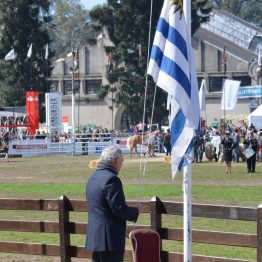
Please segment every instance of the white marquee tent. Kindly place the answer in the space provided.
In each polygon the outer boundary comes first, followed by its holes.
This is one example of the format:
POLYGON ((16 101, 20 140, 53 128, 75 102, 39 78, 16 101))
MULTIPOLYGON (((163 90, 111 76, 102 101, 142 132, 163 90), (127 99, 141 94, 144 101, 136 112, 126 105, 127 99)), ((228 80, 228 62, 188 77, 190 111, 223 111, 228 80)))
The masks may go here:
POLYGON ((258 130, 262 129, 262 103, 259 107, 250 114, 249 115, 248 117, 249 121, 249 126, 252 123, 255 127, 258 130))

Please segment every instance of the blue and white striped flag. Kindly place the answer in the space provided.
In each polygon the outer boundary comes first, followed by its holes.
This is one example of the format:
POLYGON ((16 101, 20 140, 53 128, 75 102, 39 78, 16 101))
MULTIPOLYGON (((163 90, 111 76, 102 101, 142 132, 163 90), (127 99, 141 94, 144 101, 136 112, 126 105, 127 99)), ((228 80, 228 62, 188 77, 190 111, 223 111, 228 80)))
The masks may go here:
POLYGON ((177 5, 171 4, 169 0, 165 0, 158 23, 153 45, 148 69, 148 73, 152 76, 156 84, 167 92, 172 96, 171 109, 171 120, 172 172, 173 179, 178 172, 185 166, 192 162, 193 149, 193 145, 192 141, 195 135, 195 130, 199 128, 200 115, 198 89, 196 73, 191 44, 191 36, 189 36, 184 16, 179 10, 175 11, 177 5))

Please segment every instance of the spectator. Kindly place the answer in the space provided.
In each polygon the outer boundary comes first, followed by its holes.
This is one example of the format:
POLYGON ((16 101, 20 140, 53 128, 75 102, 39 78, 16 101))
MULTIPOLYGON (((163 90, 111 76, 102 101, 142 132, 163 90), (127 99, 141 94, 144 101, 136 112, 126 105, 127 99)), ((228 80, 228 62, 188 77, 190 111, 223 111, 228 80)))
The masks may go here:
POLYGON ((258 148, 258 142, 254 135, 253 131, 249 131, 247 137, 248 135, 247 139, 245 139, 243 143, 244 145, 245 150, 249 149, 249 152, 251 148, 252 149, 250 154, 247 157, 247 172, 250 173, 250 172, 254 173, 255 171, 256 159, 256 155, 258 148), (253 153, 252 151, 253 149, 253 153))
POLYGON ((167 129, 167 132, 164 136, 164 147, 166 151, 166 156, 171 155, 171 138, 170 129, 167 129))
POLYGON ((134 126, 132 125, 130 125, 129 130, 129 134, 133 135, 135 130, 134 126))
POLYGON ((133 221, 137 220, 139 213, 139 208, 127 206, 121 181, 118 177, 118 174, 122 166, 123 158, 121 150, 115 146, 107 146, 102 152, 99 163, 96 170, 93 175, 89 178, 86 189, 86 195, 88 210, 88 223, 86 244, 86 248, 88 251, 92 251, 92 262, 122 262, 123 260, 125 247, 125 242, 126 220, 133 221))
POLYGON ((163 147, 164 137, 162 132, 161 132, 156 136, 159 147, 159 153, 163 153, 164 151, 163 147))
POLYGON ((212 137, 211 141, 213 154, 216 162, 217 160, 218 162, 218 158, 220 153, 220 147, 219 147, 221 142, 221 138, 219 132, 217 131, 215 131, 215 135, 212 137))
POLYGON ((234 142, 232 138, 230 136, 230 132, 228 129, 225 133, 225 137, 222 139, 221 143, 223 146, 223 160, 225 161, 226 165, 226 173, 231 173, 232 159, 233 154, 234 142))
POLYGON ((255 126, 251 123, 249 127, 249 131, 254 131, 255 130, 255 126))
POLYGON ((139 134, 140 133, 139 130, 138 126, 135 126, 134 132, 135 134, 139 134))
POLYGON ((144 130, 144 125, 141 120, 140 122, 137 126, 138 129, 140 134, 142 134, 142 133, 144 130))

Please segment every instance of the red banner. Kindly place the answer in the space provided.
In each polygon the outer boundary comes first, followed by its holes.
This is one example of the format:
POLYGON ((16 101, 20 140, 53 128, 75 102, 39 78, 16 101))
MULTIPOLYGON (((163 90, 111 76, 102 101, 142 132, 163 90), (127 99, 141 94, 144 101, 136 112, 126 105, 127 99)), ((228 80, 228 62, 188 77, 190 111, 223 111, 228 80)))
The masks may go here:
POLYGON ((39 129, 39 97, 38 92, 34 91, 31 91, 26 93, 26 110, 27 122, 29 126, 28 129, 28 131, 30 135, 34 135, 35 134, 37 129, 39 129))
POLYGON ((65 124, 63 123, 68 123, 68 116, 66 115, 64 116, 62 116, 62 123, 65 124))

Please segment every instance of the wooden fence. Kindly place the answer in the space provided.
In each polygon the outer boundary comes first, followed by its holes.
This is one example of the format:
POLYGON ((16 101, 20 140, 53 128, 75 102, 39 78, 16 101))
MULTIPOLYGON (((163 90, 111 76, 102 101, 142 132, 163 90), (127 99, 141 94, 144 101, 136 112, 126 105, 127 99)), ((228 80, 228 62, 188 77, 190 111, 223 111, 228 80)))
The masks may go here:
MULTIPOLYGON (((58 212, 59 221, 53 222, 48 221, 8 220, 0 219, 0 231, 55 233, 60 235, 60 245, 29 243, 0 241, 0 252, 48 256, 60 256, 62 262, 69 262, 73 258, 90 258, 90 253, 86 252, 83 246, 72 246, 70 242, 70 235, 75 234, 86 234, 86 223, 70 222, 70 212, 87 212, 86 202, 81 200, 69 200, 66 196, 62 196, 57 200, 45 200, 41 199, 37 200, 21 199, 0 199, 0 210, 13 210, 42 211, 54 211, 58 212)), ((256 208, 251 208, 227 206, 219 206, 199 204, 192 204, 192 217, 198 217, 235 220, 256 221, 257 227, 257 234, 232 233, 211 231, 195 230, 192 231, 192 242, 205 243, 230 246, 247 247, 253 248, 257 250, 257 262, 262 262, 262 204, 256 208)), ((150 214, 150 225, 137 225, 136 228, 151 228, 159 232, 162 240, 183 241, 183 229, 172 229, 162 227, 162 214, 177 215, 183 215, 183 204, 179 203, 163 201, 156 197, 148 201, 142 202, 141 212, 150 214)), ((251 260, 220 258, 216 257, 193 255, 193 262, 255 262, 251 260)), ((162 262, 170 261, 183 262, 183 254, 161 250, 161 256, 162 262)), ((125 255, 125 260, 132 261, 132 254, 130 250, 126 250, 125 255)), ((126 233, 128 234, 134 228, 129 225, 126 233)), ((135 205, 135 201, 128 201, 128 205, 135 205)))

